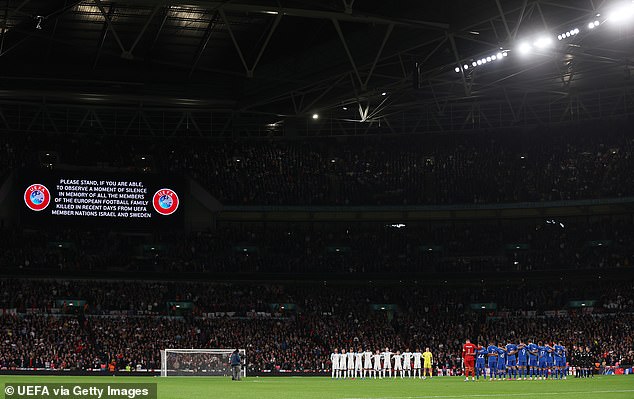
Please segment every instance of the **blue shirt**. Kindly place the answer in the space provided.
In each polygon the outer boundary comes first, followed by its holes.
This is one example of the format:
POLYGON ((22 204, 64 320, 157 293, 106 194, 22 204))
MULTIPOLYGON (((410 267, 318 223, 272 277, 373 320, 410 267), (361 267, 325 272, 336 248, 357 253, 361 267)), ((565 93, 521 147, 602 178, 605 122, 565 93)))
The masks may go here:
POLYGON ((547 356, 547 347, 541 346, 539 346, 538 349, 538 356, 540 360, 543 359, 545 359, 547 356))
POLYGON ((538 351, 538 347, 536 344, 532 343, 528 345, 528 353, 530 358, 535 358, 537 355, 538 351))
POLYGON ((505 363, 506 357, 506 352, 504 349, 498 348, 497 353, 498 351, 498 363, 505 363))
POLYGON ((546 358, 548 361, 552 361, 553 360, 553 356, 552 349, 550 346, 546 345, 545 347, 546 351, 546 358))
POLYGON ((518 358, 521 360, 525 360, 527 357, 528 352, 528 348, 525 346, 521 348, 520 347, 518 354, 518 358))
POLYGON ((554 354, 555 358, 560 359, 562 359, 565 355, 565 350, 563 346, 559 345, 555 345, 553 349, 554 349, 554 354))
POLYGON ((233 353, 230 358, 230 362, 231 366, 237 366, 241 364, 241 359, 239 354, 237 353, 233 353))
POLYGON ((518 349, 517 345, 513 344, 507 344, 506 347, 507 352, 509 357, 515 357, 516 355, 516 353, 512 353, 512 352, 516 352, 518 349))
POLYGON ((489 356, 489 360, 491 361, 496 360, 498 352, 498 348, 496 346, 492 345, 491 345, 487 347, 487 351, 489 356))
POLYGON ((485 348, 483 347, 476 351, 476 357, 477 361, 482 362, 484 362, 486 355, 488 352, 489 351, 485 348))

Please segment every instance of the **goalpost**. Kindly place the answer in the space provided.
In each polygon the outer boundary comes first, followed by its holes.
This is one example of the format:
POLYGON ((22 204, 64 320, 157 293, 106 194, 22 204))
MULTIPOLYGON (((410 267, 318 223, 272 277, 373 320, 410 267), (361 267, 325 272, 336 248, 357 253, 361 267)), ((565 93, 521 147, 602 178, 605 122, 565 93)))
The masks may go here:
MULTIPOLYGON (((232 376, 229 358, 236 349, 165 349, 161 351, 161 377, 174 376, 232 376)), ((246 367, 245 365, 246 353, 245 349, 238 349, 242 359, 242 364, 241 373, 242 377, 246 377, 246 367)))

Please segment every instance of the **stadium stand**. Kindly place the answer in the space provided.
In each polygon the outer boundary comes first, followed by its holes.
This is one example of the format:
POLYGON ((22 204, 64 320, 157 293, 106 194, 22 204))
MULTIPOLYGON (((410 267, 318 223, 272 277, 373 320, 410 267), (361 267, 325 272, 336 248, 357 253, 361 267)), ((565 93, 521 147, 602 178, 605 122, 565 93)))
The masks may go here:
POLYGON ((60 156, 54 161, 76 165, 126 168, 134 170, 183 173, 193 177, 204 185, 224 204, 251 205, 392 205, 467 204, 614 198, 634 195, 632 177, 634 138, 625 126, 617 126, 601 135, 595 135, 592 126, 562 132, 546 130, 532 131, 528 135, 520 132, 444 136, 410 137, 405 140, 384 138, 351 139, 343 142, 279 141, 255 141, 221 142, 188 140, 184 142, 166 140, 157 142, 140 139, 113 140, 108 138, 76 137, 64 138, 35 135, 20 139, 4 139, 4 150, 10 155, 1 161, 0 168, 27 166, 56 167, 43 160, 42 153, 53 153, 60 156), (25 153, 26 157, 15 157, 19 153, 25 153))
POLYGON ((378 222, 317 224, 307 223, 221 223, 214 232, 125 234, 104 229, 83 230, 79 228, 55 230, 49 229, 26 230, 9 227, 0 230, 1 241, 0 270, 102 271, 107 270, 206 273, 250 273, 257 272, 302 274, 319 272, 341 274, 408 272, 420 273, 463 272, 481 272, 600 269, 629 268, 634 262, 634 233, 631 216, 617 216, 604 217, 513 220, 491 220, 468 222, 409 223, 400 227, 378 222))
POLYGON ((428 346, 436 348, 436 368, 456 371, 459 366, 459 345, 465 334, 484 340, 501 339, 510 331, 514 338, 562 339, 568 344, 590 345, 597 360, 607 366, 633 363, 631 327, 634 304, 631 282, 606 281, 602 283, 578 282, 574 284, 527 282, 509 287, 498 283, 453 287, 408 283, 385 285, 354 283, 335 284, 287 283, 270 284, 228 283, 220 284, 173 282, 19 280, 0 280, 1 306, 5 312, 15 308, 15 313, 2 315, 4 339, 0 345, 0 367, 4 369, 44 368, 49 369, 100 370, 104 364, 116 363, 117 371, 130 364, 133 369, 159 369, 159 349, 173 347, 194 348, 247 346, 250 372, 318 372, 328 369, 329 353, 333 347, 397 348, 428 346), (569 304, 577 298, 597 298, 589 308, 573 308, 569 304), (497 303, 497 309, 472 311, 469 304, 478 302, 497 303), (190 302, 194 305, 184 313, 169 304, 190 302), (395 306, 388 311, 372 305, 389 304, 395 306), (84 306, 69 306, 80 298, 86 301, 84 306), (526 300, 529 289, 533 301, 526 300))

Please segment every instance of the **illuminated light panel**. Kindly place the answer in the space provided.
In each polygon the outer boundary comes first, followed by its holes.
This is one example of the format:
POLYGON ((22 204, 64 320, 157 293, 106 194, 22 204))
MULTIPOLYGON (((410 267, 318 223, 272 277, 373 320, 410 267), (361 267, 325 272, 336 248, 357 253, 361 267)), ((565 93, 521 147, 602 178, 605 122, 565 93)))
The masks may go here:
POLYGON ((532 47, 529 43, 525 42, 523 42, 518 46, 518 50, 520 53, 525 55, 526 54, 530 53, 532 49, 532 47))
POLYGON ((619 6, 614 8, 608 15, 607 20, 613 22, 620 23, 625 22, 634 18, 634 2, 626 2, 628 3, 623 3, 619 6))

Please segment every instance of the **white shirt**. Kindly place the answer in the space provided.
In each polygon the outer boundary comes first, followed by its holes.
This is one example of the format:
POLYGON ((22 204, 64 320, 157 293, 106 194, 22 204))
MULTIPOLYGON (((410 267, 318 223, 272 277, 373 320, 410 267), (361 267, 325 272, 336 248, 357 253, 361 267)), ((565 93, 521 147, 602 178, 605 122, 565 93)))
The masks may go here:
POLYGON ((339 369, 339 357, 340 357, 339 353, 334 353, 334 351, 331 355, 332 369, 336 370, 339 369))
POLYGON ((415 368, 419 368, 421 367, 421 363, 422 353, 418 352, 414 352, 412 355, 414 359, 414 366, 415 368))
POLYGON ((392 353, 388 351, 384 352, 382 354, 384 361, 384 368, 387 369, 391 369, 391 361, 392 353))
POLYGON ((403 356, 398 354, 394 355, 393 354, 394 364, 394 368, 397 369, 402 369, 402 362, 403 356))
POLYGON ((347 361, 348 369, 353 369, 354 367, 355 353, 353 352, 348 352, 347 355, 347 361))
POLYGON ((381 368, 381 363, 382 355, 380 354, 376 354, 372 356, 372 357, 374 361, 374 369, 376 370, 380 370, 381 368))
POLYGON ((339 369, 345 370, 347 367, 346 368, 347 362, 347 355, 343 353, 341 353, 339 359, 339 369))
POLYGON ((363 353, 361 352, 357 353, 355 353, 355 369, 361 370, 362 368, 363 353))
POLYGON ((364 359, 364 368, 369 369, 372 367, 372 353, 368 351, 367 351, 363 353, 364 359))
POLYGON ((403 358, 404 368, 408 370, 411 366, 411 362, 412 354, 411 352, 405 352, 402 354, 403 358))

